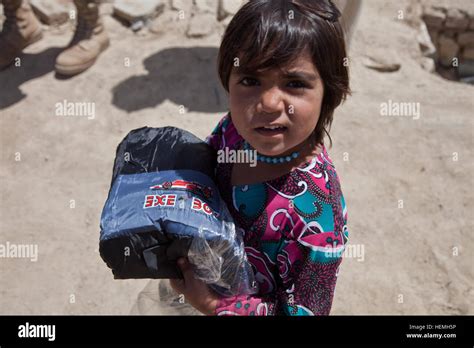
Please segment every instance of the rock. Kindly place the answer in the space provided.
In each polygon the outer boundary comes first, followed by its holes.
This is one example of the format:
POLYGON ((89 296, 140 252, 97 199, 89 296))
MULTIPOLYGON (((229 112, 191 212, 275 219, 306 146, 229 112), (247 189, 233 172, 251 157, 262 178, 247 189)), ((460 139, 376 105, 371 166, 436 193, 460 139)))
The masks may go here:
POLYGON ((419 31, 417 38, 420 48, 424 56, 432 56, 436 53, 436 49, 431 39, 430 34, 429 34, 425 23, 421 22, 420 24, 419 31))
POLYGON ((459 80, 459 77, 457 73, 457 69, 455 69, 452 67, 446 67, 438 66, 437 73, 442 77, 448 80, 457 81, 459 80))
POLYGON ((385 57, 378 57, 376 58, 368 56, 364 56, 362 60, 362 62, 367 68, 375 70, 381 72, 394 72, 399 70, 401 66, 402 65, 397 62, 391 61, 385 57))
POLYGON ((474 46, 469 46, 465 48, 464 48, 462 56, 463 59, 468 60, 474 60, 474 46))
POLYGON ((195 4, 195 8, 196 12, 201 13, 209 13, 214 15, 214 18, 217 18, 218 2, 215 0, 194 0, 195 4))
POLYGON ((468 76, 470 77, 460 78, 460 80, 461 82, 474 85, 474 76, 468 76))
POLYGON ((420 64, 424 70, 428 71, 428 72, 432 73, 436 71, 436 66, 435 62, 432 58, 426 57, 422 57, 421 60, 420 64))
POLYGON ((459 31, 455 29, 444 29, 441 33, 448 37, 452 38, 454 39, 456 35, 457 35, 459 31))
POLYGON ((431 29, 430 31, 428 27, 429 36, 430 34, 431 41, 433 44, 437 43, 439 36, 439 32, 435 30, 434 31, 432 27, 432 31, 431 29))
POLYGON ((468 27, 469 23, 469 18, 463 13, 458 9, 454 8, 450 8, 447 12, 447 16, 445 24, 446 28, 456 29, 460 30, 464 30, 468 27))
POLYGON ((171 8, 174 10, 180 11, 184 11, 184 15, 190 18, 191 16, 193 6, 193 2, 190 0, 171 0, 171 8))
POLYGON ((460 77, 462 78, 471 76, 474 77, 474 59, 467 59, 469 60, 465 60, 459 64, 458 71, 460 77))
POLYGON ((231 22, 233 18, 232 16, 229 16, 220 22, 223 26, 225 28, 227 28, 230 23, 231 22))
POLYGON ((445 14, 442 10, 431 7, 424 8, 424 12, 422 16, 423 21, 425 22, 428 27, 441 28, 446 18, 445 14))
POLYGON ((119 18, 124 20, 130 23, 136 23, 140 21, 145 21, 155 17, 163 12, 165 5, 162 0, 142 0, 138 1, 132 0, 115 0, 114 7, 114 15, 119 18))
POLYGON ((452 65, 452 61, 454 57, 456 57, 459 51, 459 47, 457 43, 451 38, 443 34, 439 38, 438 42, 438 46, 439 50, 438 51, 439 59, 442 65, 447 67, 452 65))
POLYGON ((44 23, 50 25, 57 25, 65 23, 69 20, 69 11, 74 8, 70 1, 61 0, 61 1, 35 0, 30 0, 30 3, 35 13, 40 20, 44 23))
MULTIPOLYGON (((163 14, 151 21, 150 25, 148 26, 149 32, 158 35, 164 35, 170 32, 182 34, 184 36, 187 28, 186 21, 190 16, 187 12, 183 14, 181 18, 181 14, 174 11, 165 11, 163 14)), ((184 11, 186 10, 178 10, 180 11, 184 11)))
POLYGON ((214 28, 214 24, 216 20, 213 14, 207 13, 198 13, 191 18, 186 35, 193 38, 203 37, 211 34, 214 28))
POLYGON ((137 32, 141 30, 145 27, 145 22, 143 20, 139 19, 131 23, 130 28, 132 31, 137 32))
POLYGON ((470 31, 468 32, 464 32, 459 34, 457 38, 457 41, 460 46, 473 45, 474 45, 474 31, 470 31))
POLYGON ((221 0, 219 1, 218 12, 218 20, 220 21, 224 19, 229 16, 234 16, 240 8, 241 7, 243 6, 244 2, 241 0, 221 0))
MULTIPOLYGON (((414 1, 406 5, 405 12, 405 19, 408 25, 412 27, 418 27, 422 19, 423 10, 423 6, 420 2, 414 1)), ((335 0, 334 3, 339 9, 342 2, 341 0, 335 0)))
POLYGON ((104 2, 100 4, 99 9, 101 15, 106 15, 110 16, 113 15, 114 10, 114 6, 112 2, 108 1, 110 2, 104 2))

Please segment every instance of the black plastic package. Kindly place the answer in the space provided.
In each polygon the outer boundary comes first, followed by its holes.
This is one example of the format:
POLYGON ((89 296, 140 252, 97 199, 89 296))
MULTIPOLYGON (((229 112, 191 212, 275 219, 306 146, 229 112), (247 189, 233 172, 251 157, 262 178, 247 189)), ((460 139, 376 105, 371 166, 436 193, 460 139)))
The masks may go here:
POLYGON ((216 153, 210 146, 189 132, 174 127, 154 128, 145 127, 130 132, 117 148, 110 191, 101 216, 100 255, 111 269, 116 279, 145 278, 183 278, 176 259, 187 256, 197 277, 207 283, 221 295, 251 294, 257 291, 252 270, 245 253, 243 242, 243 230, 236 227, 228 210, 218 191, 214 178, 214 170, 216 163, 216 153))

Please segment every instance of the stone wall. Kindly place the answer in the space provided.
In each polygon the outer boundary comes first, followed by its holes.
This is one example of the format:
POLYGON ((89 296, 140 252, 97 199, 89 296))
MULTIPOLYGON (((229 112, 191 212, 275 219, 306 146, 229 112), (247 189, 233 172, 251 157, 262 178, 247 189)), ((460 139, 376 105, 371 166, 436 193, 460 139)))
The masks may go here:
POLYGON ((440 63, 446 66, 451 64, 454 57, 462 59, 474 59, 474 14, 470 14, 460 9, 452 8, 449 9, 436 7, 429 7, 425 9, 422 17, 426 25, 431 38, 433 42, 438 49, 440 63))
POLYGON ((180 12, 184 16, 189 15, 190 17, 188 28, 185 34, 189 37, 201 37, 209 34, 213 31, 216 21, 221 22, 225 27, 229 23, 233 16, 247 0, 192 0, 169 0, 169 5, 172 10, 180 12))
POLYGON ((425 55, 433 58, 438 66, 439 70, 449 78, 455 79, 474 76, 474 6, 474 2, 467 0, 464 4, 460 3, 448 4, 431 4, 428 2, 423 6, 422 15, 423 24, 420 35, 424 35, 423 30, 428 33, 430 42, 425 38, 422 45, 425 55))

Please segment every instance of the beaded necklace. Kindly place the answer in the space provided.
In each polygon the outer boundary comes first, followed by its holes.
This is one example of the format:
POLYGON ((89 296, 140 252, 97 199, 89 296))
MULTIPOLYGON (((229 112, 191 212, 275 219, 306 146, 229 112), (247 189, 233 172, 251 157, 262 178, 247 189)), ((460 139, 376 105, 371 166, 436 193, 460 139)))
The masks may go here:
MULTIPOLYGON (((267 156, 260 154, 257 151, 257 159, 258 161, 267 163, 272 164, 278 164, 291 161, 299 156, 299 153, 300 152, 296 151, 291 154, 286 156, 267 156)), ((251 146, 246 140, 244 143, 244 149, 247 150, 254 150, 251 146)))

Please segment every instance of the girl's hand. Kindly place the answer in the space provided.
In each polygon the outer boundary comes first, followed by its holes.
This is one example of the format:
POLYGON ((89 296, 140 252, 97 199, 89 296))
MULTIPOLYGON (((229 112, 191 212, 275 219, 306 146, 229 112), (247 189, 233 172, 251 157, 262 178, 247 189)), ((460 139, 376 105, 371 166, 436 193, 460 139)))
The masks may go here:
POLYGON ((216 307, 219 299, 218 295, 208 288, 207 284, 202 281, 195 278, 191 265, 187 259, 188 258, 180 258, 178 261, 178 265, 181 269, 185 279, 170 279, 170 286, 179 294, 183 294, 186 302, 190 304, 202 313, 208 315, 215 315, 216 307))

